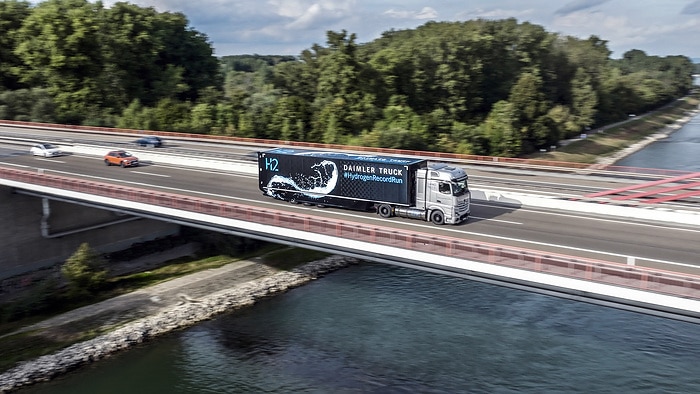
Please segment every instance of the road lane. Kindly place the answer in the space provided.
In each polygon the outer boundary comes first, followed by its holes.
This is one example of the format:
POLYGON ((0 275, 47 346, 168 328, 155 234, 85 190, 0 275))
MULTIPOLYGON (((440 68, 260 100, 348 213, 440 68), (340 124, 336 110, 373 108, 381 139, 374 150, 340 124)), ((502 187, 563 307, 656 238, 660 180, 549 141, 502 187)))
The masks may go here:
POLYGON ((605 218, 571 212, 560 212, 541 209, 519 208, 484 202, 475 202, 472 209, 473 216, 467 223, 456 226, 435 226, 427 222, 400 218, 382 219, 373 213, 295 205, 262 196, 257 187, 257 179, 249 174, 195 169, 153 164, 132 168, 106 167, 98 157, 70 156, 46 160, 22 154, 0 158, 1 163, 54 172, 61 175, 141 188, 149 188, 176 193, 211 198, 316 215, 396 227, 485 242, 517 246, 550 253, 558 253, 645 265, 659 266, 663 261, 697 266, 699 229, 664 224, 605 218))

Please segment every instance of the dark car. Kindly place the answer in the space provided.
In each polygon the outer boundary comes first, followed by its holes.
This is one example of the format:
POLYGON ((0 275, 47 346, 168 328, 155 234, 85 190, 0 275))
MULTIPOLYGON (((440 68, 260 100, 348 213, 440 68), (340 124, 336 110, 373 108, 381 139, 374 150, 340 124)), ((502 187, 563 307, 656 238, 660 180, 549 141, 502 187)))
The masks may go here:
POLYGON ((146 136, 141 138, 140 138, 133 142, 138 146, 145 147, 160 147, 164 144, 161 138, 156 136, 146 136))
POLYGON ((134 167, 139 165, 139 161, 137 157, 134 156, 130 153, 123 150, 115 150, 107 153, 104 157, 104 163, 108 166, 114 165, 118 165, 122 167, 134 167))

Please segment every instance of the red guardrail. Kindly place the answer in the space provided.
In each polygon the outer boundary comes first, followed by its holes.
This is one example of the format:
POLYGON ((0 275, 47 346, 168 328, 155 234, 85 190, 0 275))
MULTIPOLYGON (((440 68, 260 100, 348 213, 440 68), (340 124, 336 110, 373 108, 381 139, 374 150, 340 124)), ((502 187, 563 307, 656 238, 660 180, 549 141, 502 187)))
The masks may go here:
POLYGON ((233 142, 275 146, 288 146, 317 149, 332 149, 349 150, 382 154, 418 156, 441 159, 463 160, 490 163, 520 164, 525 165, 577 169, 589 168, 590 164, 544 160, 512 158, 472 155, 410 150, 382 148, 303 142, 263 139, 216 135, 185 133, 161 131, 150 131, 131 129, 123 129, 104 127, 72 125, 43 123, 8 120, 0 120, 0 123, 22 127, 49 128, 86 132, 117 133, 140 135, 144 134, 175 138, 187 138, 204 140, 233 142))
POLYGON ((542 167, 556 169, 570 169, 574 170, 585 169, 595 171, 606 171, 648 175, 673 176, 687 174, 688 171, 643 168, 580 163, 549 160, 500 157, 409 150, 356 146, 277 140, 216 135, 158 131, 89 126, 57 124, 7 120, 0 120, 0 123, 22 127, 47 128, 62 129, 80 132, 118 133, 140 135, 155 135, 163 137, 232 142, 248 144, 278 146, 290 146, 302 148, 348 150, 380 154, 418 156, 446 160, 469 161, 487 164, 509 164, 521 166, 542 167))
POLYGON ((293 213, 222 201, 122 186, 115 188, 111 185, 92 181, 15 169, 0 167, 0 178, 43 186, 159 206, 286 228, 362 241, 449 257, 565 277, 700 300, 700 276, 551 253, 546 255, 539 251, 487 243, 452 237, 439 237, 431 234, 293 213))

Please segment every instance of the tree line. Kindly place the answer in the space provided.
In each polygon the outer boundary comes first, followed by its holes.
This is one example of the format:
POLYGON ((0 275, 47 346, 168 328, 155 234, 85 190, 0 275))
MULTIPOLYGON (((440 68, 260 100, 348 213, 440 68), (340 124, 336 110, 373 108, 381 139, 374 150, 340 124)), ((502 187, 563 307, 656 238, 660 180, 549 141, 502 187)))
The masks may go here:
POLYGON ((548 147, 591 128, 658 107, 690 92, 694 65, 686 56, 656 57, 635 49, 614 60, 605 40, 595 36, 583 39, 548 32, 541 26, 513 19, 454 22, 429 22, 415 29, 387 31, 371 42, 359 44, 355 33, 328 31, 326 45, 314 44, 298 56, 248 55, 215 57, 207 36, 189 27, 185 16, 118 2, 110 8, 83 0, 51 0, 32 6, 26 2, 13 0, 0 3, 0 118, 195 133, 515 157, 548 147))

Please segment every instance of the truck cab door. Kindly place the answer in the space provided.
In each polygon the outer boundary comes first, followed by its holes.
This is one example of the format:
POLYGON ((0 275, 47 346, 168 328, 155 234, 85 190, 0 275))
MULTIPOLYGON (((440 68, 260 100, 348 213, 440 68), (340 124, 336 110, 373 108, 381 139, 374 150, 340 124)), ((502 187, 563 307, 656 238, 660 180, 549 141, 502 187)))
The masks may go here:
POLYGON ((430 189, 430 200, 433 204, 442 205, 452 205, 452 193, 451 189, 450 184, 446 182, 432 182, 430 189))

